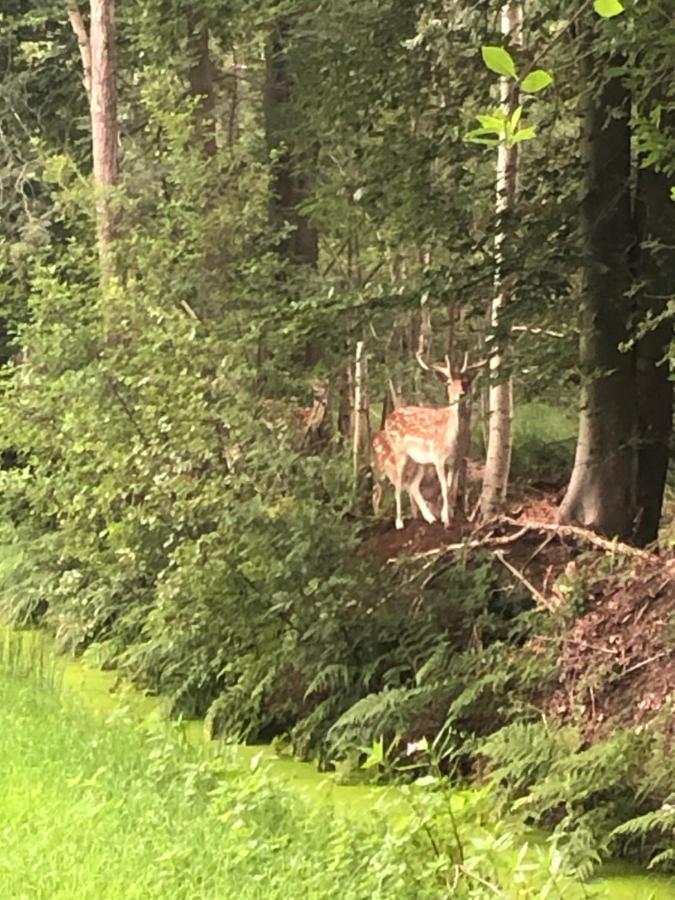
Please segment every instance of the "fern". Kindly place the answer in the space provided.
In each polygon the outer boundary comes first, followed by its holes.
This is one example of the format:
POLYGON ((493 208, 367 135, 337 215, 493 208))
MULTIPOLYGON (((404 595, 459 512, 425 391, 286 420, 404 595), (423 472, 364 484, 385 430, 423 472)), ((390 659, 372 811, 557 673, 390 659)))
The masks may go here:
POLYGON ((401 734, 416 715, 435 695, 437 689, 433 688, 396 688, 369 695, 361 699, 340 716, 328 732, 327 741, 332 748, 337 751, 371 742, 384 734, 401 734))
POLYGON ((329 664, 321 669, 310 683, 305 692, 306 699, 315 694, 321 694, 325 692, 336 693, 348 687, 350 683, 350 673, 348 668, 343 664, 329 664))
POLYGON ((616 847, 666 869, 672 862, 669 854, 675 834, 675 807, 672 796, 656 808, 648 809, 654 802, 655 791, 664 778, 663 739, 653 731, 623 731, 584 749, 580 734, 572 727, 556 728, 543 720, 530 723, 514 722, 480 743, 479 751, 488 762, 492 777, 504 787, 516 810, 545 825, 554 826, 554 840, 578 874, 584 876, 616 847))
POLYGON ((610 838, 619 838, 624 845, 631 841, 637 841, 641 847, 642 855, 650 854, 649 868, 661 868, 666 871, 675 871, 675 802, 675 794, 673 794, 656 809, 627 820, 612 830, 610 838))

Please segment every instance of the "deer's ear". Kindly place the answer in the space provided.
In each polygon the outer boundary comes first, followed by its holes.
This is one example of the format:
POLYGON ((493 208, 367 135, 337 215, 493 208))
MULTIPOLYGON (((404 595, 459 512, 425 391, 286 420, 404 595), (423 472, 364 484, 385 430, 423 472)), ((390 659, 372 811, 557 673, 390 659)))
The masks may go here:
POLYGON ((433 371, 437 379, 441 382, 447 384, 450 379, 448 375, 442 368, 433 367, 433 371))

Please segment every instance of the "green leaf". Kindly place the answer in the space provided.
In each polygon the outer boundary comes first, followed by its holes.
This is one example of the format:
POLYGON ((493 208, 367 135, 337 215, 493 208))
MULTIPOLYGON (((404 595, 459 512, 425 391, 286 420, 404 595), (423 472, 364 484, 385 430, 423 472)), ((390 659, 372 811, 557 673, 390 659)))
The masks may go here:
POLYGON ((384 750, 382 737, 379 740, 373 741, 372 747, 369 750, 365 748, 364 749, 367 754, 367 758, 360 768, 365 770, 380 765, 384 760, 384 750))
POLYGON ((516 108, 513 113, 510 121, 509 126, 511 133, 514 133, 516 130, 520 121, 523 109, 522 105, 516 108))
POLYGON ((516 77, 516 70, 514 61, 510 54, 501 47, 493 46, 481 46, 481 52, 483 60, 488 69, 506 77, 516 77))
POLYGON ((552 76, 546 71, 541 69, 537 69, 528 74, 521 84, 521 89, 527 93, 536 93, 544 89, 553 82, 552 76))
POLYGON ((504 132, 505 120, 503 116, 502 117, 490 115, 477 115, 476 117, 482 127, 482 130, 498 134, 502 134, 504 132))
POLYGON ((479 128, 471 131, 464 135, 464 141, 493 145, 499 143, 499 138, 494 136, 494 131, 490 129, 479 128))
POLYGON ((524 128, 519 131, 512 137, 511 142, 515 144, 522 141, 527 140, 533 139, 536 135, 536 130, 533 126, 524 128))
POLYGON ((433 775, 426 775, 416 779, 415 783, 416 787, 423 787, 434 786, 439 783, 439 778, 433 775))
POLYGON ((594 8, 597 13, 604 18, 610 18, 620 14, 625 10, 620 0, 594 0, 594 8))

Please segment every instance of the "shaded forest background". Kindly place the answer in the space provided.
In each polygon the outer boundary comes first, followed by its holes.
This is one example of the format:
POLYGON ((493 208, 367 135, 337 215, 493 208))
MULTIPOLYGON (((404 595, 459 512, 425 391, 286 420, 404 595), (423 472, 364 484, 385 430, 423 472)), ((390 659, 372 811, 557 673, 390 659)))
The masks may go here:
MULTIPOLYGON (((513 392, 516 428, 511 499, 535 486, 562 499, 561 519, 637 546, 653 545, 659 536, 670 457, 675 149, 672 15, 661 1, 629 2, 610 18, 583 1, 563 19, 558 4, 535 0, 525 7, 522 46, 502 35, 501 3, 397 0, 173 3, 168 0, 83 5, 7 0, 0 18, 0 250, 3 377, 1 407, 3 537, 13 554, 4 567, 2 609, 15 623, 46 623, 62 647, 122 671, 140 686, 169 696, 174 714, 208 715, 213 732, 244 741, 287 735, 296 753, 328 760, 345 757, 384 734, 394 742, 429 734, 446 766, 465 773, 519 759, 517 748, 539 756, 510 777, 515 794, 542 777, 536 815, 559 817, 562 784, 576 779, 578 805, 561 818, 567 839, 592 857, 599 834, 668 800, 661 764, 672 713, 668 690, 647 713, 661 719, 653 731, 587 728, 594 682, 618 674, 587 667, 556 707, 561 647, 597 597, 598 583, 636 618, 644 596, 635 586, 656 577, 655 553, 641 558, 648 574, 629 575, 616 555, 587 558, 587 546, 568 549, 554 562, 560 605, 548 609, 487 552, 405 556, 383 565, 369 505, 369 437, 395 402, 445 402, 414 358, 497 359, 474 390, 473 457, 482 457, 490 428, 489 392, 501 384, 513 392), (495 212, 496 147, 465 139, 480 117, 498 106, 498 79, 480 57, 483 46, 508 46, 521 74, 543 66, 555 80, 542 94, 522 94, 522 122, 536 133, 520 142, 517 198, 495 212), (581 782, 595 737, 608 740, 597 760, 602 798, 581 782), (497 318, 491 315, 496 290, 506 298, 497 318), (554 735, 546 716, 565 722, 554 735)), ((672 598, 653 585, 658 609, 638 663, 654 656, 660 671, 672 661, 672 598)), ((507 500, 472 485, 470 506, 501 513, 507 500)), ((665 827, 649 825, 649 856, 666 852, 665 827)), ((626 655, 619 677, 637 663, 626 655)))

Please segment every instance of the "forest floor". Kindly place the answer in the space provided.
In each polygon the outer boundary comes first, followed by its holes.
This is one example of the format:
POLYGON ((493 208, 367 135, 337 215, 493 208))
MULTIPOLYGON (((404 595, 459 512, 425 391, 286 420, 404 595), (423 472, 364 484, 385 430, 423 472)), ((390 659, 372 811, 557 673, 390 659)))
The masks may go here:
MULTIPOLYGON (((675 551, 656 553, 638 550, 598 538, 586 531, 555 525, 561 491, 538 491, 522 494, 501 519, 478 528, 465 518, 457 519, 447 530, 439 523, 430 526, 421 520, 408 520, 404 529, 396 532, 391 521, 368 534, 360 551, 387 564, 402 556, 443 557, 474 550, 491 551, 508 577, 526 586, 538 604, 561 618, 562 632, 555 687, 538 701, 556 720, 580 722, 586 740, 602 739, 617 728, 651 724, 675 740, 675 551)), ((526 649, 537 653, 537 638, 526 649)))

